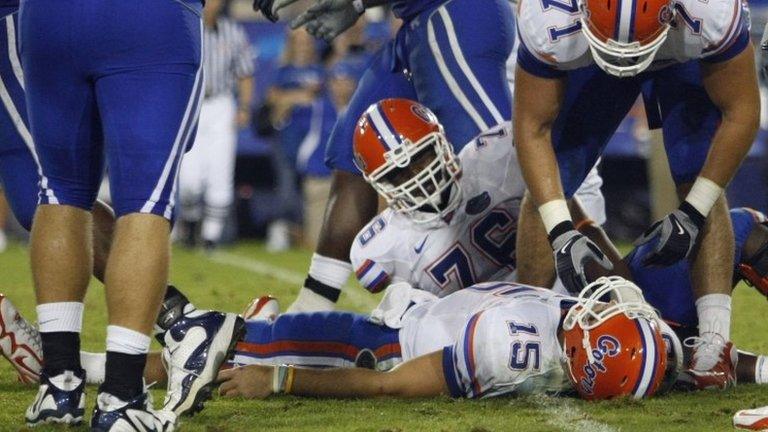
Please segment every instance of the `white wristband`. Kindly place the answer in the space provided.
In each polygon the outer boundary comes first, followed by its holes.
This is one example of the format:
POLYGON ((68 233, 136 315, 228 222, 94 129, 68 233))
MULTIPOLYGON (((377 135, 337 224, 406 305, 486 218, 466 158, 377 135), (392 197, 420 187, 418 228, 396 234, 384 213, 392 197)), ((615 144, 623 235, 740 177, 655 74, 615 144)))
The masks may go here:
POLYGON ((685 200, 705 217, 707 216, 717 200, 723 194, 723 188, 705 177, 699 176, 696 180, 685 200))
POLYGON ((563 199, 557 199, 548 202, 540 206, 538 210, 540 214, 547 232, 549 233, 559 224, 565 221, 571 221, 571 216, 566 201, 563 199))

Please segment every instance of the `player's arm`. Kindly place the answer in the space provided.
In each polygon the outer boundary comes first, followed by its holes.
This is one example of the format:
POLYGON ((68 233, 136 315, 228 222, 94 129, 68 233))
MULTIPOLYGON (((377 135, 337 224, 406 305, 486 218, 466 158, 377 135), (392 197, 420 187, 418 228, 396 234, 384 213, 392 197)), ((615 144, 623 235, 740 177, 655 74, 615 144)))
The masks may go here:
POLYGON ((357 368, 321 369, 253 365, 221 371, 218 378, 221 383, 220 393, 226 397, 265 398, 273 394, 285 393, 306 396, 337 398, 367 398, 385 396, 399 397, 403 398, 436 396, 449 393, 443 373, 442 351, 438 351, 410 360, 386 372, 357 368))
MULTIPOLYGON (((709 96, 722 113, 722 119, 713 139, 709 153, 699 177, 712 182, 722 190, 730 182, 750 148, 756 136, 759 127, 760 111, 760 99, 752 45, 748 44, 742 52, 729 60, 718 63, 702 62, 703 83, 709 96)), ((706 216, 711 206, 698 209, 706 216)), ((719 197, 719 193, 711 199, 712 203, 719 197)), ((708 205, 710 201, 706 201, 703 205, 708 205)))
POLYGON ((564 200, 564 196, 557 163, 551 140, 552 127, 559 112, 565 92, 566 77, 546 78, 534 75, 517 66, 515 78, 514 142, 517 150, 523 176, 536 205, 540 206, 554 200, 564 200))
POLYGON ((742 28, 730 42, 726 40, 720 43, 731 47, 722 52, 700 60, 703 84, 711 100, 721 111, 722 118, 711 144, 705 163, 685 199, 677 209, 655 224, 637 241, 638 245, 658 239, 653 251, 643 259, 643 264, 668 266, 690 256, 705 225, 707 217, 725 188, 733 177, 754 140, 759 127, 760 103, 753 49, 749 40, 748 26, 742 22, 742 28))
POLYGON ((555 254, 557 274, 570 292, 577 292, 588 282, 583 267, 590 261, 596 262, 606 269, 612 268, 610 262, 595 245, 575 229, 564 195, 559 174, 559 170, 551 138, 552 127, 559 113, 565 93, 566 80, 564 76, 552 77, 536 76, 519 65, 526 61, 520 57, 515 78, 514 143, 517 148, 522 173, 533 201, 537 207, 555 254))

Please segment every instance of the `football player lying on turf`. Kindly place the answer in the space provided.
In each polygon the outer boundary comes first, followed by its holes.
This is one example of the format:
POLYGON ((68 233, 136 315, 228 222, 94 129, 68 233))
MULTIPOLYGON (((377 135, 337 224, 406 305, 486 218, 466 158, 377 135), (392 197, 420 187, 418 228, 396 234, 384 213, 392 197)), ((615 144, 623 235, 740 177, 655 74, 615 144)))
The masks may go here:
POLYGON ((424 397, 448 394, 454 397, 476 398, 544 393, 558 393, 574 389, 585 399, 601 399, 622 396, 637 398, 648 397, 675 380, 679 364, 677 355, 668 356, 667 342, 678 341, 642 297, 639 289, 629 281, 617 277, 601 279, 584 290, 578 298, 558 294, 549 290, 504 282, 479 284, 440 298, 404 284, 393 284, 382 303, 384 324, 375 324, 362 315, 341 312, 281 315, 273 322, 266 320, 248 320, 248 336, 239 346, 235 362, 260 363, 222 371, 219 375, 221 395, 260 398, 279 393, 327 397, 424 397), (400 362, 388 372, 351 367, 362 362, 381 370, 400 362), (328 369, 295 366, 332 366, 347 366, 328 369))
MULTIPOLYGON (((406 397, 448 395, 472 398, 541 393, 556 393, 574 389, 585 399, 601 399, 619 396, 648 397, 663 388, 670 388, 680 370, 682 349, 676 336, 644 300, 637 286, 619 277, 599 279, 577 298, 544 289, 503 282, 479 284, 441 298, 403 283, 392 286, 372 317, 346 312, 287 313, 277 317, 277 301, 264 297, 247 310, 247 336, 237 345, 235 363, 251 365, 220 372, 221 393, 227 396, 265 397, 272 393, 292 393, 301 395, 361 397, 387 395, 406 397), (326 369, 297 368, 283 364, 326 367, 326 369)), ((166 379, 158 354, 149 357, 146 380, 159 381, 166 379)), ((98 363, 86 362, 89 377, 98 377, 98 363)), ((180 365, 171 365, 169 380, 175 382, 180 365)), ((176 305, 193 308, 179 293, 176 305)))
MULTIPOLYGON (((388 204, 388 208, 366 225, 355 238, 350 254, 350 260, 362 285, 372 292, 378 292, 390 283, 402 281, 441 296, 480 282, 514 280, 515 263, 515 243, 519 205, 525 189, 514 147, 510 145, 512 125, 508 122, 486 131, 464 146, 457 157, 443 132, 443 128, 433 113, 420 104, 404 99, 386 99, 370 106, 360 118, 353 140, 356 164, 363 176, 388 204)), ((604 201, 600 191, 601 181, 594 169, 577 193, 591 218, 600 224, 605 220, 604 201)))

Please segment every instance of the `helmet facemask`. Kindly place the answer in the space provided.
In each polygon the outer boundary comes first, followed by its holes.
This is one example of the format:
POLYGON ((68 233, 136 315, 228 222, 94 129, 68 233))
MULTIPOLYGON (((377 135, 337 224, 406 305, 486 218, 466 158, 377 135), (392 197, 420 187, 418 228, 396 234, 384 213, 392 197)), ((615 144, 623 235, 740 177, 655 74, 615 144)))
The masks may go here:
POLYGON ((580 18, 582 31, 588 42, 595 63, 608 74, 619 77, 632 77, 642 72, 650 66, 658 51, 666 40, 670 26, 668 22, 663 23, 656 33, 646 38, 649 42, 634 41, 625 43, 620 42, 609 36, 601 33, 596 27, 591 24, 589 11, 586 4, 586 0, 579 0, 580 18))
POLYGON ((613 276, 609 277, 602 277, 586 286, 579 294, 578 301, 568 312, 563 322, 563 331, 570 331, 578 325, 583 331, 583 347, 591 364, 595 361, 589 334, 590 330, 594 329, 618 314, 624 314, 631 319, 643 318, 652 321, 658 321, 659 317, 655 310, 645 301, 641 291, 635 284, 620 277, 613 276))
POLYGON ((416 143, 407 140, 401 145, 385 153, 385 163, 365 178, 384 199, 394 211, 405 214, 417 223, 427 223, 443 219, 456 208, 461 200, 461 192, 458 180, 461 174, 461 168, 452 148, 442 133, 434 132, 425 136, 416 143), (418 172, 409 169, 417 166, 418 172))

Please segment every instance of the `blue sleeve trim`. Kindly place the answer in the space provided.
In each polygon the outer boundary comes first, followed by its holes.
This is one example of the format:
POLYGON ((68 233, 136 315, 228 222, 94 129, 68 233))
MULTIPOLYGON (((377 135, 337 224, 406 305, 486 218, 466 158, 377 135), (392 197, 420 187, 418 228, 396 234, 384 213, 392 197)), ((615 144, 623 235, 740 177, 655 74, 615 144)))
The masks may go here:
POLYGON ((702 59, 702 61, 709 63, 715 63, 727 61, 733 58, 745 50, 750 41, 749 33, 747 25, 741 24, 741 30, 729 47, 723 51, 719 53, 702 59))
POLYGON ((527 72, 533 75, 544 78, 559 78, 563 77, 567 74, 563 71, 558 70, 552 66, 545 63, 535 57, 527 48, 521 39, 517 55, 517 64, 527 72))
POLYGON ((465 397, 465 395, 462 391, 457 379, 456 372, 456 368, 454 358, 454 351, 453 346, 446 346, 443 350, 443 356, 442 360, 444 377, 450 392, 451 397, 458 398, 465 397))

